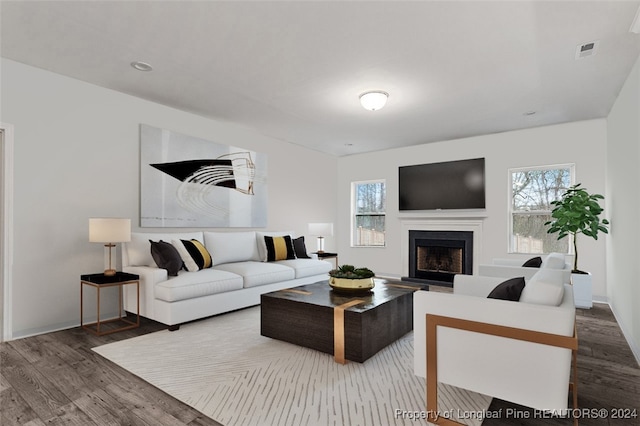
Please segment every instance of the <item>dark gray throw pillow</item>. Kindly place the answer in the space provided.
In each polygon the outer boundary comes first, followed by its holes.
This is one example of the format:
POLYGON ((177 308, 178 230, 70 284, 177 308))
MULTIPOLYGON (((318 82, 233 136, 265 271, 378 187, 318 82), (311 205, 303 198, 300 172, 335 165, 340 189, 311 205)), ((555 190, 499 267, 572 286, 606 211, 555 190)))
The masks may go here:
POLYGON ((179 270, 183 268, 183 262, 179 253, 173 245, 167 242, 162 241, 156 242, 149 240, 151 245, 151 254, 157 266, 162 269, 166 269, 169 276, 177 276, 179 270))
POLYGON ((522 292, 525 286, 525 281, 524 277, 515 277, 517 278, 512 278, 501 283, 493 289, 487 297, 488 298, 499 299, 504 300, 515 301, 519 301, 522 292))
POLYGON ((293 242, 295 254, 296 258, 310 258, 307 253, 304 238, 304 236, 302 236, 297 238, 293 239, 293 242))
POLYGON ((535 257, 528 260, 521 266, 523 267, 527 267, 540 268, 542 261, 541 257, 537 256, 539 257, 535 257))

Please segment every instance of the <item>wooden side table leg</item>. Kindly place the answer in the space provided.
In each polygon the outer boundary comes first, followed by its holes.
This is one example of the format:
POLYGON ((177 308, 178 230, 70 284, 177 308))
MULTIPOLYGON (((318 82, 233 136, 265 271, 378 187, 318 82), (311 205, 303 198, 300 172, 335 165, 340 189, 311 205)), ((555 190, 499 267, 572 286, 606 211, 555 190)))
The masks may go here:
POLYGON ((100 334, 100 287, 98 287, 96 288, 97 294, 97 312, 96 327, 96 331, 99 336, 100 334))
POLYGON ((140 281, 137 281, 136 285, 137 293, 137 313, 136 311, 137 319, 137 324, 139 327, 140 323, 140 281))
POLYGON ((83 291, 84 285, 81 281, 80 290, 81 307, 80 305, 81 311, 81 316, 80 327, 82 328, 84 327, 83 322, 83 291))
POLYGON ((121 284, 119 287, 118 285, 119 295, 119 302, 118 311, 119 309, 118 319, 122 319, 122 314, 123 296, 123 287, 121 284))

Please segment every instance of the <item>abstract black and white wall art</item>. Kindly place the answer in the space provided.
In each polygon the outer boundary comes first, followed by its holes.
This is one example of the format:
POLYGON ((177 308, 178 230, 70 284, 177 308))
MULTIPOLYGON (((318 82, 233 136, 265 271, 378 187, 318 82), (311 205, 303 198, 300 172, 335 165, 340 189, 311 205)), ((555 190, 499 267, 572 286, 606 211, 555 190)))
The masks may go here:
POLYGON ((265 227, 267 223, 267 155, 256 152, 141 124, 140 129, 141 157, 140 182, 141 204, 140 227, 265 227))

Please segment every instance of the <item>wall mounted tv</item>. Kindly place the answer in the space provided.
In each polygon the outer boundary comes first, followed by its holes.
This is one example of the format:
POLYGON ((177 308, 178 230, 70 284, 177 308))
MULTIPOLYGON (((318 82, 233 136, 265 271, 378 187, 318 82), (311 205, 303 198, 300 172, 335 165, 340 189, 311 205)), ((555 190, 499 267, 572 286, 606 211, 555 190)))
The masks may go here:
POLYGON ((468 209, 476 209, 485 208, 485 158, 473 159, 406 166, 399 167, 399 210, 403 211, 412 210, 468 209))

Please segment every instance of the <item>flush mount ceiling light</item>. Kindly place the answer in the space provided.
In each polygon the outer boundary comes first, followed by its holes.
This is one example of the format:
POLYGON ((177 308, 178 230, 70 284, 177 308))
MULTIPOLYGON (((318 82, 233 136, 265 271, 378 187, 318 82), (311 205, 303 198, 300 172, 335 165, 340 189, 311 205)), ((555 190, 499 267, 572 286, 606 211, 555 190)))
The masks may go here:
POLYGON ((147 63, 138 61, 131 62, 131 66, 135 69, 139 71, 143 71, 145 72, 152 71, 153 69, 151 65, 147 63))
POLYGON ((378 110, 382 108, 386 103, 389 93, 382 91, 370 91, 364 93, 360 95, 360 101, 362 106, 366 109, 372 111, 378 110))

